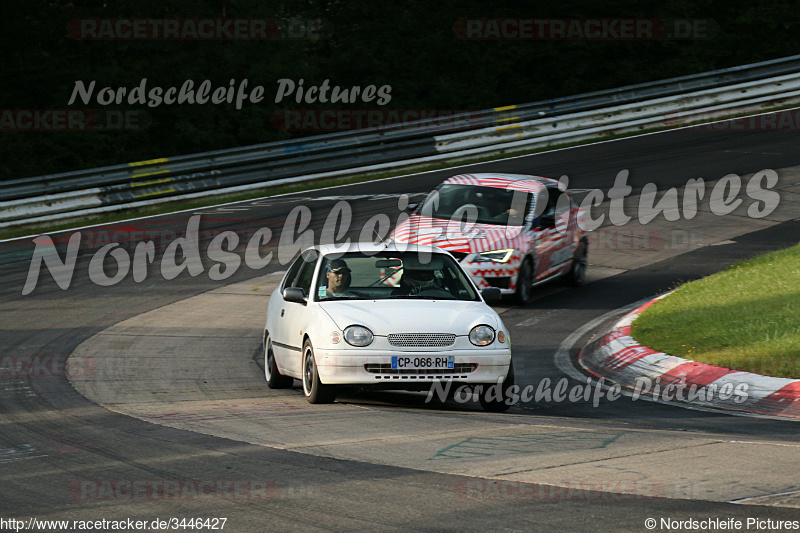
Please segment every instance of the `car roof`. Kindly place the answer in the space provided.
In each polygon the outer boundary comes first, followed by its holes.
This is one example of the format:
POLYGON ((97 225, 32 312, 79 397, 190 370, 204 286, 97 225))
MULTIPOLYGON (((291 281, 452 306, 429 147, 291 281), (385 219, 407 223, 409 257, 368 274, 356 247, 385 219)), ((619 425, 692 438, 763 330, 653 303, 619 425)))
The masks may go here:
POLYGON ((548 178, 538 176, 496 173, 477 173, 473 174, 462 174, 450 177, 442 183, 445 184, 452 184, 471 185, 507 189, 515 189, 536 192, 540 191, 545 187, 553 187, 558 186, 558 181, 548 178))

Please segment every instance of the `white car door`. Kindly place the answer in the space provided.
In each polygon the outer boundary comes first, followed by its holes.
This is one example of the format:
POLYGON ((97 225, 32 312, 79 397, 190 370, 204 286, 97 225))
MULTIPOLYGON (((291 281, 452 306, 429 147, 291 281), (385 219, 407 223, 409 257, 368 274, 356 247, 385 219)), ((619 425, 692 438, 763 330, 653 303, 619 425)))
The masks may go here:
MULTIPOLYGON (((302 336, 298 336, 298 328, 297 323, 302 319, 307 307, 302 303, 284 301, 282 292, 284 288, 302 286, 303 282, 313 271, 316 261, 311 259, 311 256, 306 255, 298 258, 291 266, 281 287, 281 291, 275 296, 276 302, 270 302, 270 312, 275 315, 271 320, 270 333, 273 344, 273 349, 278 367, 283 371, 287 371, 291 374, 299 371, 299 364, 302 347, 302 336)), ((307 298, 310 294, 310 279, 307 287, 304 288, 307 298)))
POLYGON ((307 257, 308 261, 303 261, 296 278, 291 286, 303 289, 308 302, 304 303, 282 301, 280 320, 285 342, 285 363, 283 367, 290 374, 299 376, 302 368, 302 350, 304 327, 308 323, 309 305, 315 305, 311 302, 312 298, 311 285, 314 273, 318 262, 307 257))

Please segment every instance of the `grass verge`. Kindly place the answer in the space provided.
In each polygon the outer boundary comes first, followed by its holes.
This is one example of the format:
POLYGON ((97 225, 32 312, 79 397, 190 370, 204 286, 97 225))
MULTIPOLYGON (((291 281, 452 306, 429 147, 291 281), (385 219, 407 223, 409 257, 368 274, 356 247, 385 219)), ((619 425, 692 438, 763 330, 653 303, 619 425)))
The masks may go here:
POLYGON ((732 266, 717 274, 681 286, 672 294, 647 309, 633 324, 632 335, 641 344, 671 355, 732 369, 785 378, 800 378, 800 244, 787 249, 770 253, 732 266))

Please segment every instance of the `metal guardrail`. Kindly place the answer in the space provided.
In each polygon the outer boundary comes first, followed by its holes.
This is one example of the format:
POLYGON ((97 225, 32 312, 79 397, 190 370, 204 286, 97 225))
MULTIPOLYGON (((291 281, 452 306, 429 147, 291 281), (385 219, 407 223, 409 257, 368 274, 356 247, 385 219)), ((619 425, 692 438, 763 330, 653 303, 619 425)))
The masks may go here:
POLYGON ((800 55, 765 62, 568 97, 466 113, 444 123, 438 118, 368 129, 333 133, 298 139, 9 181, 0 183, 0 228, 85 214, 112 206, 133 205, 175 199, 208 191, 265 186, 282 180, 339 173, 352 169, 385 167, 492 151, 570 140, 645 125, 658 125, 667 113, 677 121, 682 111, 712 106, 742 110, 753 109, 766 103, 785 102, 787 97, 800 96, 795 80, 800 80, 800 55))
POLYGON ((540 146, 545 137, 553 137, 592 128, 632 131, 638 125, 641 129, 672 125, 705 119, 727 112, 734 113, 781 103, 785 99, 800 96, 800 72, 785 75, 675 95, 602 108, 598 110, 577 112, 567 115, 517 122, 511 126, 490 128, 436 136, 436 147, 438 152, 460 151, 482 146, 502 146, 521 148, 528 144, 527 139, 540 146))

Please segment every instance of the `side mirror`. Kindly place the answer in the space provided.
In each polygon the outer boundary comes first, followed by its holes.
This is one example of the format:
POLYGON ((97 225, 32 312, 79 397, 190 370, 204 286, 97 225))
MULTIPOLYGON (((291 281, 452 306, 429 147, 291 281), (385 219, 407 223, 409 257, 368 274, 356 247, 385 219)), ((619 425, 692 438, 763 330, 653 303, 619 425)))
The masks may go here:
POLYGON ((292 302, 297 303, 306 304, 307 302, 304 290, 299 287, 288 287, 283 290, 282 296, 284 300, 288 302, 292 302))
POLYGON ((502 296, 500 289, 495 287, 489 287, 481 290, 481 295, 485 302, 489 305, 496 305, 501 302, 502 296))
POLYGON ((407 211, 412 212, 416 210, 416 208, 420 205, 417 203, 409 203, 407 209, 407 211))

